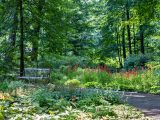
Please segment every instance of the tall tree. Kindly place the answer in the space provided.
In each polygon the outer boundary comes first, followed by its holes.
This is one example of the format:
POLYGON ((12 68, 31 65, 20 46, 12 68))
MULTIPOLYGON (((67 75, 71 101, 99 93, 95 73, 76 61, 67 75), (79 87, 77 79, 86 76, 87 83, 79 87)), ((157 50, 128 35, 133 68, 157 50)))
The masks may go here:
POLYGON ((23 21, 24 23, 23 10, 23 0, 21 0, 19 1, 19 5, 20 19, 20 76, 23 76, 24 74, 24 25, 23 21))
POLYGON ((126 0, 126 16, 128 24, 127 25, 128 41, 129 54, 132 54, 132 49, 131 36, 130 27, 129 23, 130 17, 130 11, 129 0, 126 0))

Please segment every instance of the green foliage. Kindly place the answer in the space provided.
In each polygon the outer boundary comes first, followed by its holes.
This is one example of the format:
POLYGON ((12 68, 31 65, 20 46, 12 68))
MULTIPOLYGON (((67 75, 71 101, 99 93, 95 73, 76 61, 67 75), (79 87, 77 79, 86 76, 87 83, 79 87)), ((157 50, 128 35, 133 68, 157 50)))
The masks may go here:
POLYGON ((70 104, 68 101, 67 101, 63 99, 60 99, 56 101, 55 102, 52 107, 51 110, 55 111, 57 110, 61 111, 59 112, 65 111, 66 107, 71 105, 70 104))
POLYGON ((64 83, 64 84, 69 87, 71 88, 75 88, 80 87, 80 81, 76 79, 72 79, 67 81, 64 83))
MULTIPOLYGON (((1 107, 0 105, 0 110, 3 111, 3 110, 6 112, 2 112, 2 117, 0 115, 1 119, 3 120, 2 118, 8 119, 37 119, 37 115, 40 119, 64 119, 68 120, 81 119, 101 119, 105 118, 114 119, 119 119, 124 118, 123 114, 121 114, 116 111, 122 110, 120 111, 125 113, 125 119, 126 118, 134 118, 136 119, 141 117, 139 116, 132 116, 135 114, 134 109, 130 107, 117 104, 116 105, 112 105, 107 101, 106 96, 98 93, 96 94, 95 90, 92 95, 79 99, 76 101, 67 100, 63 98, 59 99, 55 99, 52 97, 50 97, 45 93, 50 91, 44 90, 38 90, 35 88, 37 90, 36 93, 43 93, 39 95, 46 95, 46 100, 47 98, 46 105, 38 106, 34 103, 32 103, 33 98, 32 97, 27 95, 27 97, 17 97, 14 101, 10 102, 7 100, 0 101, 1 107), (133 113, 130 112, 134 111, 133 112, 133 113), (51 98, 53 99, 48 99, 51 98)), ((39 96, 36 102, 39 104, 38 101, 39 103, 40 96, 39 96)), ((31 92, 35 93, 35 90, 31 92)), ((56 92, 50 92, 53 94, 56 92)), ((83 92, 86 93, 87 95, 87 92, 83 92)))
MULTIPOLYGON (((51 93, 48 91, 44 89, 39 89, 35 91, 34 91, 32 95, 31 94, 32 101, 39 104, 39 106, 44 107, 42 106, 46 106, 50 104, 50 102, 49 102, 52 97, 51 98, 51 93)), ((54 102, 53 100, 52 102, 54 102)))
POLYGON ((97 73, 98 78, 98 82, 102 84, 103 85, 104 85, 111 81, 111 76, 105 71, 101 71, 97 73))
POLYGON ((85 70, 81 78, 81 81, 85 83, 89 82, 98 81, 98 77, 96 72, 91 72, 88 70, 89 71, 85 70))
POLYGON ((93 118, 101 117, 109 115, 107 116, 116 116, 116 115, 112 110, 112 109, 107 106, 110 106, 110 104, 105 98, 105 96, 97 95, 93 94, 92 96, 89 96, 77 102, 77 106, 81 108, 81 109, 86 111, 89 112, 93 113, 93 118))
POLYGON ((0 91, 4 91, 3 92, 7 90, 8 90, 9 87, 8 86, 9 83, 7 82, 2 82, 0 85, 0 91))
POLYGON ((110 82, 111 78, 112 79, 110 75, 105 71, 101 71, 94 69, 95 70, 90 69, 92 70, 89 69, 85 69, 87 70, 83 70, 85 71, 81 74, 80 79, 83 83, 89 83, 89 84, 93 82, 94 84, 94 82, 98 83, 102 86, 103 86, 109 82, 110 82))
POLYGON ((102 85, 100 83, 96 82, 92 81, 94 82, 88 82, 84 83, 84 87, 89 88, 102 88, 102 85))
POLYGON ((8 88, 11 90, 14 90, 21 87, 22 88, 26 85, 21 81, 12 81, 8 84, 8 88))
POLYGON ((160 94, 160 86, 152 86, 150 90, 151 93, 156 94, 160 94))
POLYGON ((149 60, 149 58, 146 58, 148 57, 142 54, 138 55, 132 55, 126 59, 124 64, 126 65, 124 67, 129 69, 130 67, 131 69, 134 68, 136 66, 144 66, 149 60))
POLYGON ((100 118, 104 116, 117 116, 117 114, 112 110, 108 107, 108 108, 104 106, 103 106, 96 107, 100 110, 96 111, 98 110, 94 110, 94 113, 93 118, 95 118, 100 117, 100 118))
POLYGON ((159 81, 159 76, 154 73, 154 71, 142 71, 144 72, 140 72, 136 75, 131 75, 131 73, 127 72, 129 73, 114 74, 114 76, 112 80, 107 86, 108 87, 110 87, 116 90, 116 89, 120 90, 131 91, 148 92, 153 92, 153 90, 156 94, 156 90, 157 90, 158 93, 158 89, 153 89, 155 88, 154 87, 159 85, 160 79, 159 81))
POLYGON ((52 71, 50 77, 51 75, 51 82, 53 82, 63 80, 63 79, 65 75, 62 73, 58 71, 52 71))
POLYGON ((0 111, 0 120, 5 120, 4 116, 0 111))
POLYGON ((88 57, 77 56, 71 55, 73 56, 69 55, 71 56, 67 56, 53 55, 56 57, 52 57, 52 55, 48 54, 50 55, 45 55, 45 57, 41 59, 39 64, 41 65, 39 66, 50 67, 51 67, 55 69, 63 69, 64 67, 64 71, 66 67, 65 66, 72 68, 74 68, 74 66, 78 65, 79 67, 83 67, 87 65, 88 63, 88 57))

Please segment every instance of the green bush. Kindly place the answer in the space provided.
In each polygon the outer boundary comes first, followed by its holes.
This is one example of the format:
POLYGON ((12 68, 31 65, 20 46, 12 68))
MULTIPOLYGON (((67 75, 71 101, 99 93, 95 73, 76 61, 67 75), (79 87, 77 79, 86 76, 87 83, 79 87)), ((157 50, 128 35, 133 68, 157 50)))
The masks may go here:
POLYGON ((63 79, 65 75, 64 74, 59 72, 60 71, 53 71, 51 74, 51 79, 52 81, 56 81, 63 80, 63 79))
POLYGON ((4 116, 0 111, 0 120, 5 120, 4 116))
POLYGON ((0 85, 0 91, 4 92, 8 90, 8 82, 2 82, 0 85))
POLYGON ((77 102, 77 104, 76 104, 78 108, 83 109, 81 110, 89 112, 93 113, 93 114, 92 118, 94 119, 98 117, 109 116, 116 116, 116 112, 115 114, 114 112, 111 108, 107 107, 111 105, 110 104, 105 98, 105 96, 103 96, 94 94, 91 96, 89 96, 77 102))
POLYGON ((156 94, 160 94, 160 86, 152 86, 150 90, 151 93, 156 94))
POLYGON ((149 61, 149 57, 145 56, 147 55, 140 54, 138 55, 129 55, 131 56, 126 59, 124 65, 125 63, 124 67, 127 69, 132 69, 136 66, 143 66, 149 61))
POLYGON ((8 88, 11 90, 14 90, 21 87, 22 88, 26 85, 21 81, 12 81, 8 84, 8 88))
POLYGON ((59 110, 59 112, 65 111, 67 106, 70 106, 70 103, 64 99, 60 99, 55 101, 50 109, 51 110, 55 111, 58 110, 59 110))
POLYGON ((93 81, 98 82, 98 77, 96 72, 86 71, 84 71, 83 76, 82 74, 81 81, 84 83, 91 82, 95 82, 93 81))
POLYGON ((80 83, 81 84, 79 80, 75 79, 71 79, 71 80, 66 81, 64 84, 69 87, 72 88, 80 87, 80 83))
POLYGON ((68 66, 68 65, 72 67, 76 65, 81 66, 79 67, 83 67, 87 65, 89 60, 88 59, 87 57, 75 56, 62 56, 54 55, 56 57, 53 57, 53 55, 49 55, 51 56, 46 55, 45 57, 40 59, 39 65, 45 67, 50 67, 58 69, 62 68, 60 67, 63 66, 68 66))
POLYGON ((39 89, 35 91, 31 94, 31 98, 34 103, 38 103, 40 107, 47 106, 51 104, 51 103, 55 101, 51 100, 53 101, 49 101, 52 99, 52 94, 48 91, 44 89, 39 89))
POLYGON ((140 72, 136 75, 133 75, 130 73, 126 73, 132 75, 126 76, 120 74, 125 74, 123 73, 119 74, 119 73, 111 75, 114 76, 112 77, 112 81, 108 84, 106 86, 114 89, 117 90, 117 89, 120 90, 129 91, 146 92, 150 92, 151 88, 154 86, 159 86, 160 81, 159 76, 154 73, 154 71, 148 71, 150 70, 146 71, 140 72))
POLYGON ((111 80, 111 76, 109 76, 109 74, 105 71, 100 71, 97 73, 98 81, 98 82, 102 84, 102 85, 106 85, 105 84, 110 82, 111 80))
POLYGON ((102 85, 97 82, 87 82, 86 84, 85 82, 83 86, 87 88, 102 88, 102 85))

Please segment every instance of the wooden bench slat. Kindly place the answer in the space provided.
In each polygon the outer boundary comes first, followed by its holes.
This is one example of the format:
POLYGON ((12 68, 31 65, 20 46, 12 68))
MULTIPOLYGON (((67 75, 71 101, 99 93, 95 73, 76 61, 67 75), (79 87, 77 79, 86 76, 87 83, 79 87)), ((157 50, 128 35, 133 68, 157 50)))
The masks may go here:
POLYGON ((19 77, 17 78, 24 79, 47 79, 49 77, 27 77, 23 76, 25 77, 21 76, 23 77, 19 77))
POLYGON ((51 70, 47 68, 26 68, 24 69, 25 75, 26 76, 23 76, 19 77, 21 76, 17 77, 20 79, 33 80, 38 80, 47 79, 51 76, 50 75, 51 70))

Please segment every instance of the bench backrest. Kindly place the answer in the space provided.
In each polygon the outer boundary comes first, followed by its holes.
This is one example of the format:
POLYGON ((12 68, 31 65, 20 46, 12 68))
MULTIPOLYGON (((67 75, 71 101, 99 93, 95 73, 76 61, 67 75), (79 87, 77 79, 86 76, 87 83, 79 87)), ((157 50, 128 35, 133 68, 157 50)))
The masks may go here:
POLYGON ((23 76, 28 77, 50 77, 50 74, 51 70, 47 68, 26 68, 24 69, 24 73, 25 75, 23 76))
POLYGON ((24 76, 20 76, 16 77, 19 79, 27 80, 31 81, 29 80, 43 80, 41 79, 45 80, 44 79, 48 81, 49 82, 48 80, 50 80, 50 77, 51 69, 45 68, 25 68, 24 71, 24 76))

